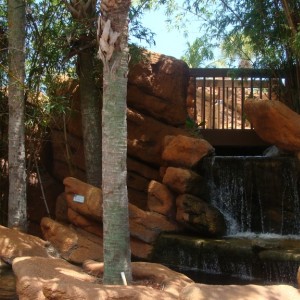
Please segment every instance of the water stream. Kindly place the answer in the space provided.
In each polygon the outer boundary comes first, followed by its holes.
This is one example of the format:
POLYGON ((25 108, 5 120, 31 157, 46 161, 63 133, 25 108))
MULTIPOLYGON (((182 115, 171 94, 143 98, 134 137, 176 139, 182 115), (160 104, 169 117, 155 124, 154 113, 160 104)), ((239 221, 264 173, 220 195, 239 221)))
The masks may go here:
POLYGON ((155 246, 154 260, 182 270, 193 277, 197 282, 206 282, 208 277, 212 284, 211 278, 215 278, 214 283, 224 284, 229 283, 259 283, 266 284, 283 283, 297 286, 297 271, 300 264, 300 229, 299 164, 298 160, 292 157, 285 157, 271 158, 256 156, 235 156, 205 157, 198 171, 204 178, 206 183, 206 191, 202 198, 219 209, 226 219, 227 231, 226 235, 220 239, 208 239, 200 236, 168 235, 162 235, 155 246))
POLYGON ((207 200, 221 211, 225 217, 227 224, 227 234, 231 236, 239 234, 252 232, 257 233, 273 233, 283 235, 300 235, 300 229, 299 176, 299 163, 295 158, 287 157, 270 158, 262 157, 216 157, 204 158, 201 172, 206 179, 207 185, 207 200))

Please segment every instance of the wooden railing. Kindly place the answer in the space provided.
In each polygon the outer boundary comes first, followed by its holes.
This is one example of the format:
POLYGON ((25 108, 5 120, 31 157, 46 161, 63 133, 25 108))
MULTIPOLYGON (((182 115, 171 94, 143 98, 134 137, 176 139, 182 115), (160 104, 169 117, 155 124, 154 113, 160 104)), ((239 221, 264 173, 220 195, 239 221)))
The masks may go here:
POLYGON ((245 119, 244 108, 245 99, 250 98, 277 100, 281 100, 284 96, 285 78, 282 72, 278 72, 274 73, 269 70, 245 69, 209 69, 202 68, 198 69, 190 69, 190 82, 188 96, 188 100, 189 114, 202 129, 252 129, 251 124, 245 119))

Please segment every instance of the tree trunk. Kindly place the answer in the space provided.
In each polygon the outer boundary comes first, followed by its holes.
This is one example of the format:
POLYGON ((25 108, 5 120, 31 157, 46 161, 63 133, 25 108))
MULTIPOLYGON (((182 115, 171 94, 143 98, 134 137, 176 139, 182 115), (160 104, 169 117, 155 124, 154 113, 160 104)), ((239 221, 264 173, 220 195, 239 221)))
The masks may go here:
MULTIPOLYGON (((287 58, 288 68, 286 68, 287 74, 287 97, 288 99, 286 104, 292 109, 299 113, 300 111, 300 62, 299 55, 292 50, 293 55, 292 59, 289 59, 289 54, 287 58)), ((294 13, 295 13, 291 7, 293 6, 286 0, 281 0, 282 5, 286 19, 287 24, 291 31, 291 36, 292 40, 296 40, 296 37, 298 33, 298 22, 297 18, 294 18, 294 13)))
POLYGON ((67 8, 71 14, 78 27, 82 29, 83 32, 76 42, 78 48, 76 49, 78 70, 77 72, 79 79, 82 123, 84 154, 86 174, 86 182, 97 187, 101 187, 102 174, 101 157, 102 146, 101 128, 101 97, 96 85, 95 78, 94 54, 95 44, 93 43, 94 35, 90 27, 94 27, 96 12, 96 0, 73 1, 63 0, 67 8))
POLYGON ((101 35, 100 42, 99 55, 103 62, 103 99, 102 122, 102 183, 103 197, 104 263, 104 284, 122 284, 121 272, 124 272, 128 281, 132 281, 131 266, 130 237, 128 215, 128 200, 126 179, 127 175, 126 160, 127 162, 127 133, 126 110, 128 60, 129 56, 128 49, 128 13, 130 4, 130 0, 102 0, 101 5, 101 28, 98 32, 98 36, 101 35))
POLYGON ((85 161, 85 166, 87 179, 87 183, 100 188, 101 186, 102 175, 101 154, 102 152, 101 139, 101 103, 100 94, 95 83, 94 68, 94 53, 93 49, 89 48, 78 54, 78 72, 80 88, 81 111, 82 119, 83 140, 85 161))
POLYGON ((24 91, 25 69, 25 8, 26 2, 23 0, 8 0, 8 30, 9 52, 9 86, 8 90, 9 104, 9 127, 8 131, 9 149, 9 153, 8 157, 9 163, 9 194, 8 217, 8 227, 16 227, 26 231, 27 227, 27 216, 26 193, 26 166, 25 143, 25 112, 24 91))

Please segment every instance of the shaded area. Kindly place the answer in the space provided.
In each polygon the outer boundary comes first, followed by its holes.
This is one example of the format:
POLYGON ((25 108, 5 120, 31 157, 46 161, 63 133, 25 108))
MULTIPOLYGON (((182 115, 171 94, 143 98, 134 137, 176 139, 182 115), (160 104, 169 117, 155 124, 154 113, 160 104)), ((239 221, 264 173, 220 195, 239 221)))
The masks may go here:
POLYGON ((0 299, 3 300, 13 300, 18 299, 16 292, 16 283, 14 274, 11 268, 5 267, 1 267, 0 265, 0 299))

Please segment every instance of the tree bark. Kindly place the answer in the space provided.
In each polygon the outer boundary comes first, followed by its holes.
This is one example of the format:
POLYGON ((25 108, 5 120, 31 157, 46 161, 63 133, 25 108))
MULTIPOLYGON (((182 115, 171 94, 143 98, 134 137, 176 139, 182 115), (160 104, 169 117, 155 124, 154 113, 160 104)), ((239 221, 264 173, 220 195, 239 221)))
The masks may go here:
POLYGON ((126 177, 127 179, 127 169, 126 165, 127 155, 127 133, 126 110, 128 60, 129 58, 128 47, 128 13, 130 4, 130 0, 102 0, 101 5, 101 28, 98 33, 100 40, 99 55, 103 62, 103 98, 102 121, 102 183, 103 197, 104 263, 104 284, 122 284, 121 272, 125 273, 128 282, 132 281, 131 265, 130 236, 128 214, 128 199, 126 177))
POLYGON ((89 48, 78 54, 78 72, 80 88, 81 111, 82 119, 83 140, 85 161, 85 166, 87 179, 87 183, 100 188, 102 179, 102 159, 101 157, 102 149, 101 140, 102 142, 101 131, 101 101, 100 94, 97 90, 97 87, 95 82, 94 69, 94 53, 93 49, 89 48))
POLYGON ((66 6, 73 18, 80 28, 84 28, 83 32, 76 42, 77 46, 76 52, 77 56, 77 72, 79 79, 82 122, 83 141, 86 178, 87 183, 100 188, 101 186, 102 175, 101 156, 102 146, 101 127, 101 112, 102 100, 95 81, 95 77, 94 54, 95 44, 93 43, 94 35, 90 27, 94 27, 96 12, 96 0, 73 1, 63 0, 66 6))
POLYGON ((26 231, 27 227, 26 181, 26 166, 25 143, 25 106, 24 91, 25 69, 25 10, 26 2, 23 0, 8 0, 8 31, 9 53, 9 86, 8 90, 9 106, 9 127, 8 131, 9 147, 9 153, 8 157, 9 163, 9 193, 8 216, 8 227, 16 227, 26 231))

